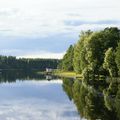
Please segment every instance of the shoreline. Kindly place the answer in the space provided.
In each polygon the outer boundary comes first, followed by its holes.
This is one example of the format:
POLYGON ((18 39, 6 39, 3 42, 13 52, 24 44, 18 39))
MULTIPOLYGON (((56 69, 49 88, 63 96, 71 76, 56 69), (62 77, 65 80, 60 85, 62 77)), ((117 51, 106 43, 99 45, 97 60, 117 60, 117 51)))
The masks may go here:
POLYGON ((82 75, 81 74, 77 74, 73 71, 65 71, 55 70, 51 72, 49 72, 49 73, 45 71, 41 72, 36 72, 39 74, 43 74, 56 76, 60 77, 73 78, 82 78, 82 75))

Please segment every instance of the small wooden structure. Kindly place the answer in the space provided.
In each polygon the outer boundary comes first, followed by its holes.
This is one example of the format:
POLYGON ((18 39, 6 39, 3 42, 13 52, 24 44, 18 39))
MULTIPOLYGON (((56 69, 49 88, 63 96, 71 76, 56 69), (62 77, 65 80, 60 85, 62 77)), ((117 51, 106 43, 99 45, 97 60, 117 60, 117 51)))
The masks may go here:
POLYGON ((46 73, 52 73, 53 69, 51 68, 46 68, 46 73))

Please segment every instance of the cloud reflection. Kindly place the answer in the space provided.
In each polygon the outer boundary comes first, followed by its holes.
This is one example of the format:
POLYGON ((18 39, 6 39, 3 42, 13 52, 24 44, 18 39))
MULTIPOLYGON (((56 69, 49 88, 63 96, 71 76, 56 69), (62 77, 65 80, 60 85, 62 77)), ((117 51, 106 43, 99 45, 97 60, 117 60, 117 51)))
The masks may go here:
POLYGON ((0 105, 0 119, 3 120, 78 120, 80 119, 74 107, 68 102, 67 104, 65 103, 57 103, 44 100, 40 100, 36 99, 28 100, 25 99, 23 100, 7 101, 2 103, 2 105, 0 105))
POLYGON ((0 101, 1 99, 0 108, 0 120, 80 120, 80 118, 77 112, 75 105, 70 101, 69 100, 65 94, 62 89, 61 80, 54 80, 49 82, 44 80, 45 81, 33 81, 35 80, 29 81, 23 81, 23 82, 18 80, 16 83, 8 83, 0 84, 0 101))

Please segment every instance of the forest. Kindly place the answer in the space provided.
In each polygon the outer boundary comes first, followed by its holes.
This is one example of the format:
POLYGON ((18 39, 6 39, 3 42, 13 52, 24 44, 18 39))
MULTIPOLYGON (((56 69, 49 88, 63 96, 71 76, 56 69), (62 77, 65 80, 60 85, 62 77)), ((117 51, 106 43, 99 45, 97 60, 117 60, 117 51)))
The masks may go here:
POLYGON ((10 56, 0 56, 0 69, 4 70, 8 69, 6 70, 15 69, 21 70, 19 69, 26 70, 36 70, 45 71, 46 68, 49 68, 56 69, 59 62, 59 60, 57 59, 29 59, 21 58, 17 59, 16 57, 10 56))
POLYGON ((70 46, 66 52, 66 53, 63 58, 60 62, 59 65, 59 69, 63 70, 64 71, 74 71, 77 73, 84 75, 90 73, 96 75, 102 75, 106 76, 117 77, 119 74, 120 76, 120 30, 116 27, 111 27, 109 28, 105 28, 104 30, 94 31, 89 30, 87 31, 82 31, 80 34, 79 39, 76 44, 70 46))
POLYGON ((73 101, 77 108, 78 112, 80 116, 88 120, 120 120, 120 66, 120 31, 119 29, 115 27, 110 27, 112 28, 105 28, 104 30, 94 31, 89 30, 87 31, 81 32, 80 35, 79 39, 76 44, 70 46, 66 52, 66 53, 63 58, 60 62, 58 68, 59 66, 59 70, 63 71, 74 72, 77 74, 81 74, 83 76, 82 77, 69 80, 68 78, 64 78, 63 81, 63 88, 66 93, 71 101, 73 101))

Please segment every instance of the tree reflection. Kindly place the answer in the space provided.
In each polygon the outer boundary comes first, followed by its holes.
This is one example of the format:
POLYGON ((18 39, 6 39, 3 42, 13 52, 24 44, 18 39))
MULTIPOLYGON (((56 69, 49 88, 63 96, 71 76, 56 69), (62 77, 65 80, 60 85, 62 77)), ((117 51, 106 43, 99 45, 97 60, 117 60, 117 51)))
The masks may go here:
POLYGON ((112 78, 114 79, 108 78, 106 79, 108 80, 96 79, 84 80, 80 80, 76 79, 76 80, 63 79, 63 88, 66 93, 70 99, 71 100, 73 100, 81 117, 85 118, 89 120, 97 120, 95 119, 104 120, 120 120, 120 92, 119 79, 117 78, 112 78))
MULTIPOLYGON (((2 71, 0 74, 0 83, 10 82, 8 83, 12 82, 16 82, 16 80, 22 80, 20 81, 25 80, 43 80, 47 79, 48 81, 48 75, 47 78, 45 74, 37 74, 37 72, 35 71, 30 71, 16 70, 7 70, 9 71, 5 70, 7 71, 2 71)), ((53 77, 54 76, 51 76, 51 80, 53 77)))

